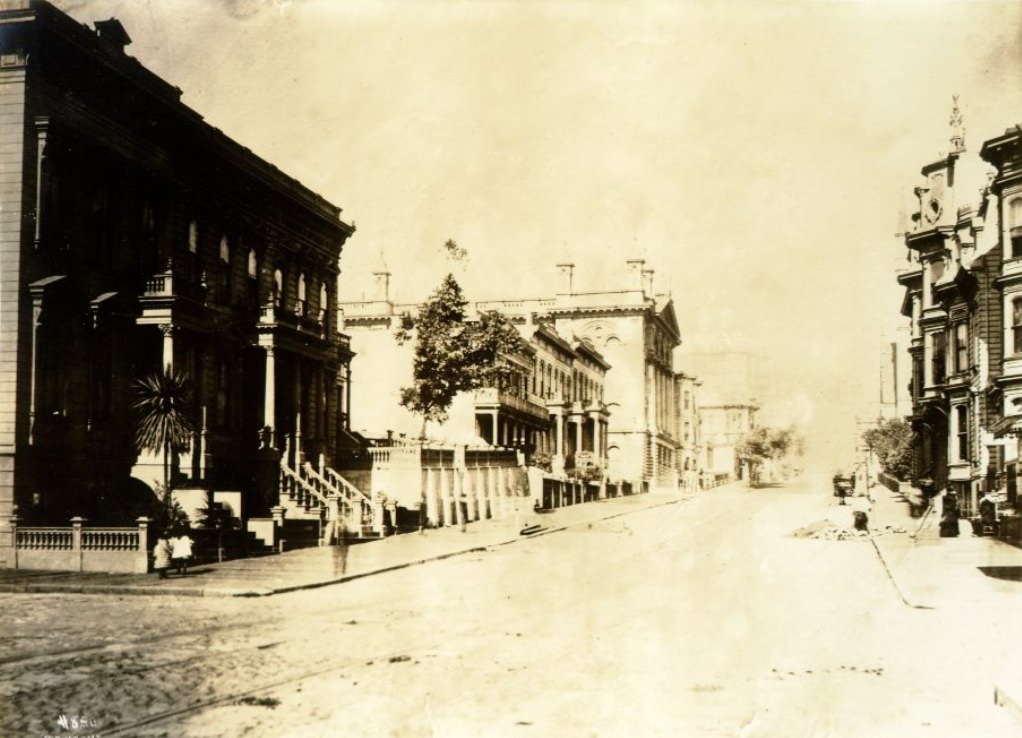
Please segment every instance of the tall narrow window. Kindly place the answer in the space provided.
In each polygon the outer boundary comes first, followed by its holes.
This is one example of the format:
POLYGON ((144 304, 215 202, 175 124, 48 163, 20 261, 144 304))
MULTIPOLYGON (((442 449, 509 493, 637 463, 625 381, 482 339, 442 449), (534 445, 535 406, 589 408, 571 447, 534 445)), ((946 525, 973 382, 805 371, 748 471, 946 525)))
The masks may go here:
POLYGON ((956 407, 957 443, 958 459, 962 461, 968 460, 969 456, 969 446, 968 409, 966 405, 963 404, 956 407))
POLYGON ((933 378, 933 384, 940 384, 944 382, 946 378, 946 367, 947 337, 945 332, 939 332, 932 335, 932 354, 931 359, 933 378))
POLYGON ((319 300, 318 321, 320 324, 326 327, 327 323, 328 300, 329 298, 328 291, 325 281, 320 288, 319 300))
POLYGON ((1011 243, 1011 254, 1013 258, 1022 257, 1022 197, 1017 197, 1010 202, 1008 215, 1009 235, 1011 243))
POLYGON ((273 302, 274 306, 279 309, 283 309, 285 306, 284 283, 284 277, 282 269, 279 267, 274 270, 273 302))
POLYGON ((198 224, 196 220, 192 220, 189 224, 188 231, 188 262, 187 266, 189 278, 194 281, 198 281, 200 276, 200 264, 198 252, 199 237, 198 228, 198 224))
POLYGON ((257 255, 255 249, 250 249, 247 262, 247 300, 249 308, 253 309, 258 308, 258 278, 259 272, 257 255))
POLYGON ((1013 353, 1017 354, 1022 353, 1022 297, 1014 299, 1012 303, 1012 320, 1013 342, 1013 353))
POLYGON ((218 298, 222 303, 226 304, 230 302, 230 247, 227 237, 223 236, 220 241, 219 246, 219 254, 217 274, 217 292, 218 298))
POLYGON ((295 313, 304 317, 307 313, 306 277, 304 273, 299 275, 297 300, 295 313))
POLYGON ((967 371, 969 366, 968 353, 968 335, 967 324, 964 322, 960 322, 955 325, 954 333, 955 367, 955 373, 963 373, 967 371))

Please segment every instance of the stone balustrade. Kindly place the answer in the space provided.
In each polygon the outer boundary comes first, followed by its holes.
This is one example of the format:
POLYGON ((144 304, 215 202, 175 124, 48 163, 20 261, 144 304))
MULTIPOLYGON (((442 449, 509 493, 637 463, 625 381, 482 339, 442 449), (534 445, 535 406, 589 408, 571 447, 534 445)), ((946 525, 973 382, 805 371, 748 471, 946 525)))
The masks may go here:
POLYGON ((16 517, 10 521, 11 537, 14 544, 10 563, 13 568, 70 571, 87 571, 129 573, 146 573, 149 569, 149 518, 139 518, 135 528, 85 528, 85 519, 76 517, 71 519, 71 527, 19 527, 16 517))

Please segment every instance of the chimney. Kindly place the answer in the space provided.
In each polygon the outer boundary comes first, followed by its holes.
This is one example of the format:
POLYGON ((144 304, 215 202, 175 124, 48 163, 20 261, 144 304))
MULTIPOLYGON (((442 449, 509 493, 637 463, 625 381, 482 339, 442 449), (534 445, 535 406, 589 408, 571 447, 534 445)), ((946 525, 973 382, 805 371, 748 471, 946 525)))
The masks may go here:
POLYGON ((560 276, 560 290, 559 294, 573 294, 573 272, 575 265, 574 263, 561 263, 556 265, 560 276))
POLYGON ((107 20, 94 22, 95 31, 100 40, 123 53, 125 47, 133 42, 130 37, 119 20, 112 18, 107 20))
POLYGON ((645 261, 642 259, 630 259, 626 261, 630 274, 630 285, 629 289, 635 291, 643 291, 644 287, 644 267, 645 261))
POLYGON ((376 290, 375 301, 389 302, 389 280, 391 273, 387 271, 373 272, 376 285, 376 290))
POLYGON ((641 271, 643 291, 647 296, 651 297, 654 295, 653 288, 653 281, 654 269, 644 269, 641 271))

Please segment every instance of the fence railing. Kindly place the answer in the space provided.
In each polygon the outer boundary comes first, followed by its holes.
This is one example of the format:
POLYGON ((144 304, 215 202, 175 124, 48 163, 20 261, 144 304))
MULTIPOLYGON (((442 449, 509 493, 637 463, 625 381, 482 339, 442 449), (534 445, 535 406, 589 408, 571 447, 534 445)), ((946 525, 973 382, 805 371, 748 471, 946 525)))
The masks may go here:
POLYGON ((71 519, 71 527, 19 527, 16 517, 10 522, 13 551, 9 558, 12 568, 71 571, 88 571, 130 573, 146 573, 149 568, 149 518, 139 518, 135 528, 85 528, 85 518, 77 517, 71 519))

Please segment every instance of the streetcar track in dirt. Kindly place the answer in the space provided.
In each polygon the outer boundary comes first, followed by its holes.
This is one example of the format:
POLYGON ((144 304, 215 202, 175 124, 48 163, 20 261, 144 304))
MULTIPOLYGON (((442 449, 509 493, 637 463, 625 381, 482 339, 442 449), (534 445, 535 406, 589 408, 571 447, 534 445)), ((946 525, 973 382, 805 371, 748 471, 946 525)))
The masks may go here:
MULTIPOLYGON (((479 624, 473 623, 466 627, 444 632, 438 644, 435 630, 417 643, 405 644, 400 650, 358 658, 347 659, 342 663, 318 664, 311 668, 300 668, 285 676, 188 705, 177 707, 102 731, 103 735, 134 735, 139 729, 235 702, 326 674, 340 673, 378 661, 394 663, 396 657, 404 661, 409 653, 428 653, 449 642, 473 637, 479 624)), ((45 664, 46 659, 64 658, 71 654, 87 655, 106 651, 129 658, 134 654, 143 653, 145 648, 179 639, 205 638, 234 630, 269 627, 293 621, 282 609, 278 614, 261 620, 232 623, 199 631, 181 631, 137 639, 125 644, 99 644, 77 649, 61 649, 50 653, 0 661, 0 666, 11 667, 45 664)), ((285 651, 308 639, 308 632, 302 632, 283 638, 278 634, 266 633, 232 649, 232 656, 243 660, 255 654, 265 655, 272 645, 275 652, 285 651)), ((686 546, 693 540, 691 535, 679 539, 680 530, 668 525, 678 518, 683 508, 674 508, 656 527, 653 535, 643 536, 646 550, 661 548, 673 539, 686 546)), ((513 630, 525 631, 532 627, 542 627, 546 616, 539 614, 516 621, 513 630)), ((702 528, 727 513, 715 511, 706 518, 688 521, 685 530, 689 535, 694 528, 702 528)), ((158 674, 162 670, 178 668, 169 661, 130 671, 135 674, 158 674)), ((570 602, 558 601, 558 608, 580 608, 600 595, 579 596, 570 602)), ((58 695, 68 684, 47 686, 33 691, 32 696, 58 695)), ((339 615, 336 606, 326 606, 304 614, 319 618, 339 615)), ((359 610, 373 610, 377 603, 386 601, 386 594, 359 605, 359 610)), ((211 653, 207 647, 203 652, 183 661, 201 664, 211 653)), ((362 618, 358 621, 342 617, 334 622, 341 626, 371 622, 362 618)), ((623 529, 609 529, 609 533, 630 535, 631 531, 626 524, 623 529)), ((596 582, 600 573, 594 570, 590 574, 596 582)), ((408 617, 414 620, 415 613, 409 610, 408 617)))
MULTIPOLYGON (((284 677, 249 688, 145 717, 132 723, 115 727, 101 733, 105 736, 133 735, 141 728, 200 713, 209 709, 235 703, 246 698, 265 695, 272 690, 298 684, 312 678, 332 674, 342 674, 353 669, 376 664, 407 662, 409 654, 429 654, 452 642, 478 636, 478 623, 472 623, 460 629, 446 632, 438 639, 434 631, 429 637, 414 644, 406 644, 401 649, 373 655, 372 659, 354 658, 341 663, 301 670, 284 677)), ((506 621, 502 624, 511 631, 527 632, 530 627, 545 624, 549 617, 548 613, 540 612, 514 621, 506 621)), ((570 601, 558 601, 559 610, 575 610, 602 596, 597 589, 589 590, 597 593, 577 597, 570 601)), ((648 541, 650 549, 662 546, 668 537, 678 537, 676 530, 673 536, 665 536, 655 541, 648 541)), ((718 513, 708 519, 697 521, 696 526, 712 522, 727 513, 718 513)))

